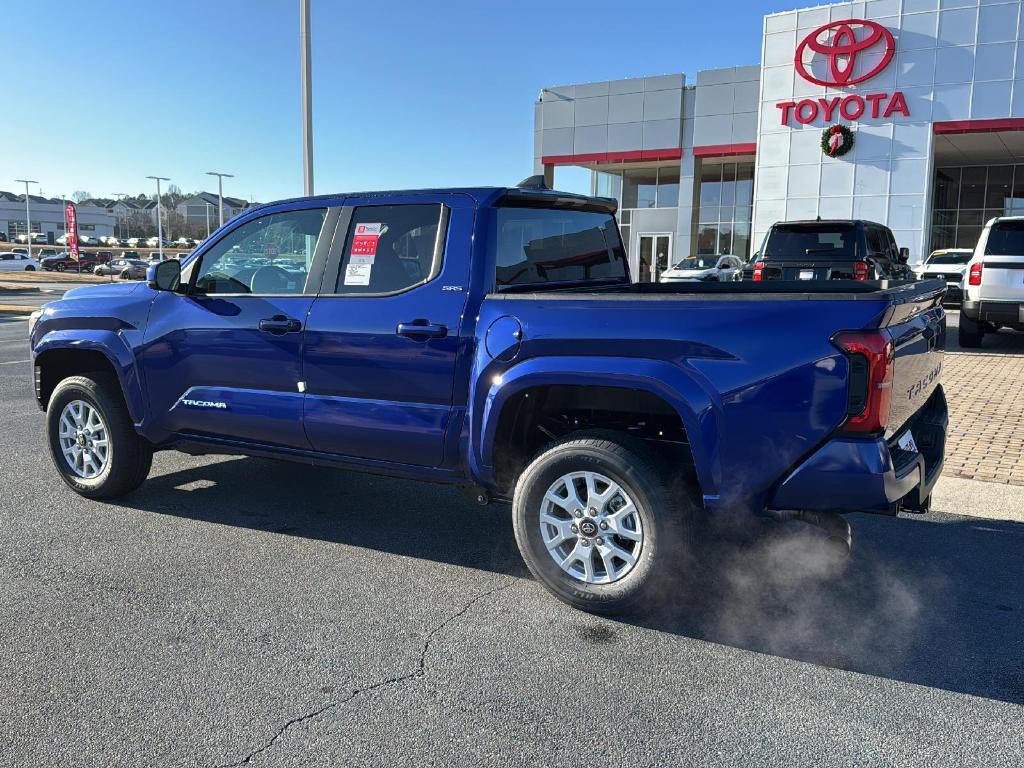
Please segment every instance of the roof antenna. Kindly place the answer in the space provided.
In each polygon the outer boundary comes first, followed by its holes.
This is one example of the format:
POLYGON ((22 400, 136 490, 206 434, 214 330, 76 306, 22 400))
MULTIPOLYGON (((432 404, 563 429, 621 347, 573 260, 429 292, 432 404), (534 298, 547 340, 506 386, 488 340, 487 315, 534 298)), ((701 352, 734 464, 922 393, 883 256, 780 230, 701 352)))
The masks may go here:
POLYGON ((820 222, 822 219, 820 214, 818 214, 816 218, 816 221, 820 222))
POLYGON ((533 175, 522 180, 516 186, 521 189, 548 189, 545 183, 544 174, 540 174, 538 175, 533 175))

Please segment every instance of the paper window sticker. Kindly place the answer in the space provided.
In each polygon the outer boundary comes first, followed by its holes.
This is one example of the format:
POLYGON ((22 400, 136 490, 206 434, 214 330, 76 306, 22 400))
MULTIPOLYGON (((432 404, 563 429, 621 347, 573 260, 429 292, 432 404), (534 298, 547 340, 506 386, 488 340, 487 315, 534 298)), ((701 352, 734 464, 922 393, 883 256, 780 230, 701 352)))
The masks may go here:
POLYGON ((349 264, 346 269, 344 285, 351 285, 368 286, 369 284, 372 271, 372 264, 349 264))

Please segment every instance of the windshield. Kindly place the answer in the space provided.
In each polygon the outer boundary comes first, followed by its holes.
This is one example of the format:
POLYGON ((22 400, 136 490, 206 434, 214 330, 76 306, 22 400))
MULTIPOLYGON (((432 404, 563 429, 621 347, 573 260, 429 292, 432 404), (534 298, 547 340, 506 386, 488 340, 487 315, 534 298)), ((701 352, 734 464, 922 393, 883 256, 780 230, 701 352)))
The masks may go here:
POLYGON ((1024 221, 1002 221, 993 225, 988 238, 985 253, 989 255, 1024 256, 1024 221))
POLYGON ((626 257, 615 220, 610 214, 554 208, 501 207, 492 210, 492 220, 490 248, 495 252, 496 282, 499 287, 592 280, 626 279, 626 257))
POLYGON ((705 269, 712 268, 716 265, 718 257, 701 257, 697 256, 683 259, 675 264, 672 268, 681 270, 698 269, 705 269))
POLYGON ((777 225, 770 230, 762 254, 763 259, 791 260, 796 259, 851 260, 855 258, 855 231, 853 226, 838 224, 801 224, 797 225, 777 225))
POLYGON ((930 265, 952 264, 961 265, 966 264, 972 259, 972 252, 969 251, 961 253, 950 253, 934 255, 926 262, 930 265))

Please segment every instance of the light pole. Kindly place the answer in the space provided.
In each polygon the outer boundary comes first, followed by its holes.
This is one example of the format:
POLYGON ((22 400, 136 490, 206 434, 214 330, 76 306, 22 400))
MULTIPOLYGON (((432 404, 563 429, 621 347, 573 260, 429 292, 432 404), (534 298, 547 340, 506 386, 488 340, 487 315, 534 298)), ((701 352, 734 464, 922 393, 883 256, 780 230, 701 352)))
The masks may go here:
POLYGON ((209 239, 210 235, 210 204, 207 202, 205 202, 206 210, 206 238, 209 239))
POLYGON ((32 240, 31 229, 30 210, 29 187, 29 183, 39 183, 34 180, 17 179, 16 182, 25 184, 25 196, 26 218, 26 233, 28 249, 28 258, 32 259, 32 240))
POLYGON ((219 226, 223 226, 224 222, 223 209, 223 177, 233 178, 233 174, 218 172, 205 172, 209 175, 218 177, 218 196, 219 218, 219 226))
POLYGON ((310 0, 299 0, 300 10, 300 74, 302 117, 304 185, 304 194, 311 197, 314 193, 312 134, 311 57, 310 24, 310 0))
POLYGON ((160 182, 170 180, 169 177, 149 176, 145 178, 156 180, 157 197, 156 201, 157 207, 158 245, 160 261, 163 262, 163 245, 162 230, 161 207, 161 199, 160 182))

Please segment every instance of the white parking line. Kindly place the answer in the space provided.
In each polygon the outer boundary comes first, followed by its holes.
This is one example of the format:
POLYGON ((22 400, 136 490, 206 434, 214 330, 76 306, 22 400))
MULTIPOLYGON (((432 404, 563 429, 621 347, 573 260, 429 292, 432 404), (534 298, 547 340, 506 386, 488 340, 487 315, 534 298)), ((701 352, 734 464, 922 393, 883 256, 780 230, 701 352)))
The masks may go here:
POLYGON ((12 361, 0 362, 0 365, 4 365, 23 364, 30 362, 30 359, 20 360, 12 361))

